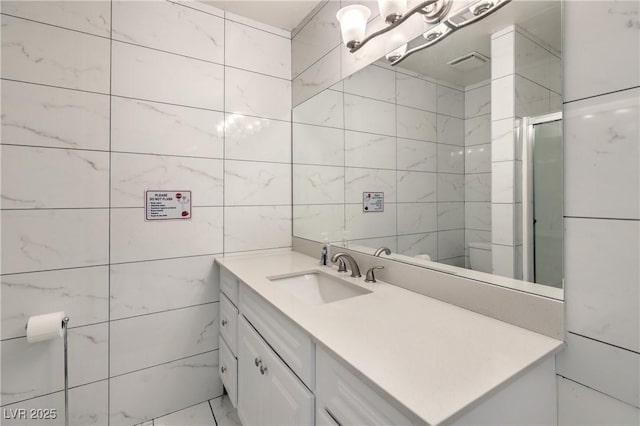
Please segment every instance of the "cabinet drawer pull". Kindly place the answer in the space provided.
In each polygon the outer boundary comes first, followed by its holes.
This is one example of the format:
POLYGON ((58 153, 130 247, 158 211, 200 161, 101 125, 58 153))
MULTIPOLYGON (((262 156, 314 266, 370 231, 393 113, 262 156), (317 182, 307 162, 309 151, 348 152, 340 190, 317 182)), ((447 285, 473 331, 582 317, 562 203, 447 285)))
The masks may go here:
POLYGON ((222 373, 224 374, 227 370, 228 369, 224 366, 221 366, 221 373, 222 373))
POLYGON ((260 372, 263 376, 264 375, 267 373, 267 367, 262 365, 260 367, 260 372))
POLYGON ((325 411, 329 417, 334 421, 337 426, 342 426, 342 422, 341 424, 334 415, 330 412, 328 408, 325 408, 325 411))
POLYGON ((262 362, 260 358, 256 357, 254 360, 254 363, 256 367, 259 367, 260 366, 262 362))
POLYGON ((223 327, 226 326, 227 322, 226 318, 225 320, 224 318, 221 322, 221 323, 223 327))

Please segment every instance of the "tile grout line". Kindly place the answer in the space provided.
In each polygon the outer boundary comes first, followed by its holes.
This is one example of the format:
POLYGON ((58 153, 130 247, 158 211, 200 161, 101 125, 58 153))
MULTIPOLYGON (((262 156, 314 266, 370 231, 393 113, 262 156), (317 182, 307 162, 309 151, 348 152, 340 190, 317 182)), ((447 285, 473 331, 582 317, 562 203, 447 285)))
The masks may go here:
POLYGON ((111 186, 112 178, 112 159, 113 153, 111 152, 112 146, 112 98, 113 62, 113 0, 110 0, 110 16, 109 67, 109 164, 109 173, 108 177, 109 181, 108 206, 109 204, 108 239, 108 265, 107 272, 108 286, 107 317, 108 321, 107 338, 107 426, 111 425, 111 330, 111 240, 112 212, 111 207, 112 199, 112 190, 111 186))

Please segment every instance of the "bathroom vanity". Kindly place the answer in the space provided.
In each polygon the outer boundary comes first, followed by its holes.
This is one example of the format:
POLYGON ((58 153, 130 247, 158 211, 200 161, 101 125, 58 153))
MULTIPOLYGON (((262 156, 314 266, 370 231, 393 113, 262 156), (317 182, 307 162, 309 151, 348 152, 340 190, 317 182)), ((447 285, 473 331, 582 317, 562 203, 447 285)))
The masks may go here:
POLYGON ((366 283, 364 277, 354 278, 331 267, 319 266, 317 259, 292 251, 273 254, 232 256, 215 260, 220 267, 220 376, 243 424, 337 425, 360 424, 553 424, 557 422, 556 405, 555 353, 564 346, 561 341, 418 294, 384 282, 366 283))

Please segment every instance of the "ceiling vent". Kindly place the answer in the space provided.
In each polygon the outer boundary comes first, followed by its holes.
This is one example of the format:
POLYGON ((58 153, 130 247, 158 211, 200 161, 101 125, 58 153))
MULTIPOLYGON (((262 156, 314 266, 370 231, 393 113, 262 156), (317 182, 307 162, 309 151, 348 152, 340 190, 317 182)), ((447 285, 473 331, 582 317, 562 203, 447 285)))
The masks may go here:
POLYGON ((479 53, 474 51, 452 60, 446 63, 451 67, 459 71, 470 71, 482 67, 490 62, 490 58, 479 53))

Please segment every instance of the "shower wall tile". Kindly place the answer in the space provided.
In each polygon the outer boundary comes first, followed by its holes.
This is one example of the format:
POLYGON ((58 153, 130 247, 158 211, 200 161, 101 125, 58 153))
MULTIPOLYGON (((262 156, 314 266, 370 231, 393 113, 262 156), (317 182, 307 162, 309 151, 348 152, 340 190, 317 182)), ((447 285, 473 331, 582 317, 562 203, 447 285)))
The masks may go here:
POLYGON ((397 138, 397 166, 398 170, 407 170, 416 171, 437 172, 437 144, 420 141, 397 138))
POLYGON ((441 202, 464 201, 464 175, 450 174, 439 173, 437 177, 437 201, 441 202))
POLYGON ((491 157, 492 145, 488 143, 489 144, 471 146, 466 148, 464 159, 465 163, 464 171, 468 175, 480 173, 491 173, 491 157))
POLYGON ((454 89, 443 85, 437 85, 437 113, 458 118, 464 118, 464 91, 454 89))
POLYGON ((465 110, 465 118, 474 118, 483 115, 487 115, 491 113, 491 84, 487 83, 486 85, 466 91, 465 92, 464 102, 465 110))
POLYGON ((465 151, 463 147, 438 144, 438 173, 446 173, 465 174, 465 151))
POLYGON ((515 122, 513 118, 491 121, 491 144, 492 148, 491 153, 491 159, 493 162, 506 161, 512 161, 516 159, 514 136, 515 138, 514 130, 515 122))
POLYGON ((326 90, 297 106, 293 110, 292 115, 294 123, 299 123, 316 125, 328 127, 344 128, 344 97, 343 93, 331 90, 326 90))
MULTIPOLYGON (((107 150, 109 146, 109 97, 105 95, 55 88, 39 85, 2 80, 0 84, 2 92, 2 143, 36 146, 103 150, 107 150), (84 124, 78 127, 79 122, 84 124)), ((19 2, 29 4, 33 2, 19 2)))
POLYGON ((514 204, 503 204, 493 203, 491 207, 492 239, 492 244, 499 244, 505 246, 515 246, 514 223, 514 204))
POLYGON ((515 75, 515 115, 518 117, 525 117, 541 115, 549 113, 550 99, 550 91, 545 87, 541 86, 518 75, 515 75))
POLYGON ((396 138, 392 137, 360 132, 345 131, 345 145, 344 149, 345 155, 345 165, 348 167, 359 167, 389 169, 395 169, 396 165, 396 138))
POLYGON ((446 230, 461 229, 465 228, 465 210, 463 202, 456 202, 452 203, 437 203, 438 231, 446 230))
POLYGON ((327 233, 327 238, 331 241, 342 241, 343 234, 343 230, 345 226, 345 204, 335 204, 333 205, 293 205, 293 234, 294 236, 316 241, 322 241, 322 233, 327 233))
POLYGON ((498 34, 492 34, 491 41, 491 54, 492 58, 491 65, 491 78, 494 79, 511 75, 516 72, 515 57, 516 53, 515 46, 515 26, 511 26, 503 30, 507 32, 502 35, 502 31, 498 34))
POLYGON ((435 83, 399 72, 396 75, 396 104, 432 112, 437 112, 437 86, 435 83))
POLYGON ((404 107, 399 105, 396 107, 397 121, 397 137, 433 142, 437 142, 437 121, 436 114, 412 108, 404 107))
POLYGON ((353 95, 344 94, 344 107, 345 129, 391 136, 396 135, 396 122, 394 113, 395 105, 391 103, 379 101, 353 95))
POLYGON ((332 84, 340 78, 340 46, 336 46, 333 50, 316 62, 295 78, 292 82, 293 104, 294 107, 309 99, 323 90, 329 87, 336 90, 342 91, 342 80, 339 84, 339 88, 332 84))
POLYGON ((427 233, 408 235, 398 235, 398 253, 410 256, 413 256, 421 254, 426 254, 430 256, 432 260, 437 259, 437 235, 436 231, 431 233, 427 233))
POLYGON ((218 329, 219 303, 196 306, 113 321, 110 324, 110 373, 112 377, 186 357, 218 349, 218 329))
POLYGON ((74 30, 106 37, 110 36, 111 5, 109 1, 103 1, 84 2, 14 1, 3 1, 1 7, 1 13, 11 15, 74 30))
POLYGON ((112 42, 112 94, 122 96, 181 105, 218 110, 222 110, 224 96, 224 70, 221 65, 195 60, 182 56, 119 42, 112 42), (182 77, 177 80, 176 75, 182 77))
POLYGON ((344 167, 301 165, 293 164, 293 203, 297 205, 310 204, 342 204, 345 200, 344 196, 345 190, 345 171, 344 167))
POLYGON ((345 226, 349 233, 348 240, 354 240, 368 238, 391 236, 396 235, 396 207, 394 203, 385 203, 385 208, 384 212, 379 212, 363 213, 361 204, 349 204, 345 205, 345 226))
POLYGON ((472 202, 478 201, 487 202, 491 202, 491 173, 480 173, 476 174, 469 174, 465 175, 465 181, 464 185, 465 193, 465 202, 472 202))
POLYGON ((516 30, 515 35, 515 73, 525 78, 558 94, 562 93, 562 74, 561 59, 558 52, 554 52, 549 48, 516 30))
POLYGON ((110 379, 110 425, 126 425, 140 423, 178 410, 222 395, 223 391, 222 383, 218 379, 218 351, 211 351, 206 353, 168 363, 110 379))
MULTIPOLYGON (((259 117, 283 120, 288 121, 291 116, 291 97, 282 95, 291 92, 291 81, 229 67, 226 67, 224 81, 224 105, 227 112, 259 117)), ((221 93, 215 99, 222 99, 221 93)))
POLYGON ((108 246, 109 212, 105 209, 92 209, 84 210, 62 209, 60 210, 25 210, 15 211, 5 210, 1 211, 2 225, 2 265, 4 274, 108 264, 108 246))
POLYGON ((406 204, 399 204, 397 213, 398 217, 398 227, 397 231, 398 235, 434 232, 437 230, 437 203, 408 203, 406 204))
POLYGON ((41 208, 79 208, 108 207, 109 154, 104 152, 12 146, 3 145, 1 149, 2 165, 1 175, 3 184, 1 191, 3 209, 41 208))
POLYGON ((490 202, 466 202, 465 215, 465 225, 467 229, 486 231, 491 231, 492 215, 492 206, 490 202))
POLYGON ((279 206, 239 207, 225 207, 225 220, 224 247, 225 253, 264 249, 289 247, 291 243, 291 206, 279 206))
POLYGON ((213 62, 222 63, 225 43, 224 22, 222 18, 198 11, 169 2, 135 2, 124 0, 114 0, 112 4, 112 18, 113 22, 112 35, 113 39, 166 51, 213 62))
POLYGON ((492 137, 491 132, 491 116, 488 114, 464 120, 464 125, 465 131, 464 138, 465 146, 469 146, 481 144, 485 144, 491 142, 492 137))
POLYGON ((225 206, 252 205, 291 205, 291 166, 287 164, 275 163, 238 161, 225 160, 224 187, 225 206))
POLYGON ((168 258, 175 257, 222 253, 222 207, 193 207, 191 220, 171 221, 144 221, 145 213, 144 208, 129 208, 111 209, 111 263, 117 263, 168 258))
POLYGON ((2 49, 1 56, 3 65, 1 72, 2 78, 45 84, 62 87, 105 93, 109 92, 109 40, 103 38, 3 15, 2 20, 2 49), (67 47, 74 46, 73 50, 67 47))
MULTIPOLYGON (((437 233, 438 241, 438 260, 445 259, 459 258, 464 256, 464 229, 459 229, 457 230, 452 230, 440 231, 437 233)), ((452 263, 457 266, 461 266, 459 262, 462 261, 464 266, 464 259, 458 259, 452 263)))
POLYGON ((434 202, 438 200, 438 178, 441 174, 432 173, 405 171, 397 172, 398 202, 434 202))
POLYGON ((494 121, 513 117, 515 113, 515 75, 509 75, 492 81, 491 88, 491 119, 494 121))
POLYGON ((388 102, 396 102, 395 85, 396 73, 391 70, 374 65, 362 69, 343 80, 344 85, 343 89, 345 93, 361 96, 388 102))
POLYGON ((340 129, 294 123, 292 127, 293 135, 293 163, 300 164, 311 164, 340 166, 344 165, 345 158, 344 147, 344 130, 340 129))
POLYGON ((286 79, 291 80, 291 39, 273 34, 245 25, 230 21, 225 24, 225 43, 232 48, 225 49, 225 64, 230 66, 286 79), (247 52, 256 52, 252 55, 247 55, 247 52))
POLYGON ((223 113, 196 108, 186 107, 146 101, 116 97, 111 98, 111 150, 125 152, 198 157, 223 158, 223 132, 217 128, 224 125, 223 113))
POLYGON ((362 206, 364 192, 384 192, 385 203, 395 202, 397 194, 396 175, 396 171, 392 170, 386 170, 359 168, 345 168, 345 202, 358 204, 362 206))
POLYGON ((170 259, 110 265, 110 290, 111 294, 110 307, 110 316, 112 320, 165 311, 178 308, 209 303, 218 301, 219 295, 219 282, 213 264, 214 256, 198 256, 186 258, 170 259))
POLYGON ((64 311, 72 320, 71 326, 76 327, 107 321, 109 317, 109 272, 107 266, 92 267, 8 275, 2 275, 1 280, 2 308, 2 321, 1 338, 5 339, 26 336, 25 326, 30 316, 37 315, 48 312, 64 311), (18 300, 29 300, 28 306, 15 302, 18 300))
POLYGON ((263 118, 248 117, 231 114, 226 114, 226 123, 234 122, 224 130, 225 152, 225 159, 231 159, 291 163, 291 124, 288 122, 263 118))
POLYGON ((515 203, 514 185, 515 163, 514 161, 506 161, 504 162, 493 162, 491 171, 492 179, 492 203, 515 203))
POLYGON ((440 143, 459 146, 463 146, 465 143, 464 135, 465 131, 464 126, 464 121, 460 119, 444 115, 438 114, 437 117, 437 133, 438 131, 437 141, 440 143))

